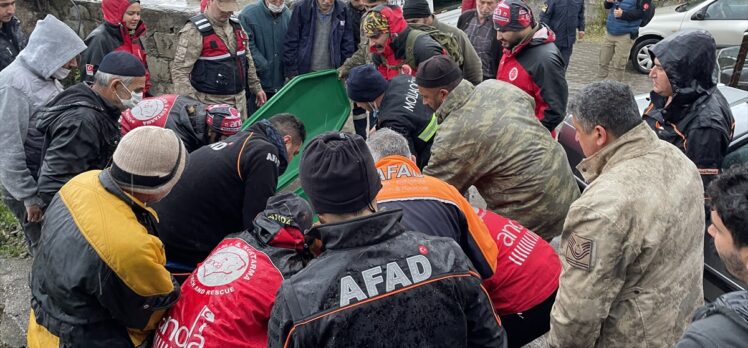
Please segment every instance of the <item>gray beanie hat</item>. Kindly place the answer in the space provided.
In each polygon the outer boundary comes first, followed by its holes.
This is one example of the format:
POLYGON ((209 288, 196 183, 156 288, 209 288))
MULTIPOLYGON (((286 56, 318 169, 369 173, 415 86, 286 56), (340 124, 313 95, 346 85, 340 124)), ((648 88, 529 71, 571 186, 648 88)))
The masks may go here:
POLYGON ((186 165, 187 151, 179 137, 172 130, 151 126, 143 126, 134 129, 126 134, 121 140, 113 155, 113 162, 111 168, 112 177, 122 188, 135 193, 160 195, 169 193, 178 181, 186 165))

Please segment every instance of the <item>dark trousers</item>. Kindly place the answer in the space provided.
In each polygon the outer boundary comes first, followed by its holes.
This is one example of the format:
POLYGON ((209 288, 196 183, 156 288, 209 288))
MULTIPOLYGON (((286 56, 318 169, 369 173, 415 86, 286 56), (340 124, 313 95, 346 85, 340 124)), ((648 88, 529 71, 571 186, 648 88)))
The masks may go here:
POLYGON ((573 45, 568 47, 558 47, 559 50, 562 56, 564 63, 565 69, 569 67, 568 66, 570 62, 570 58, 572 54, 573 49, 573 45))
POLYGON ((23 229, 25 237, 29 250, 29 254, 33 256, 41 237, 41 223, 31 223, 27 221, 27 215, 24 203, 15 199, 0 185, 0 191, 4 203, 19 222, 23 229))
MULTIPOLYGON (((257 111, 260 107, 257 106, 255 102, 256 102, 256 97, 255 95, 248 92, 247 95, 247 102, 248 118, 257 111)), ((273 92, 265 91, 268 101, 277 92, 273 92)))
POLYGON ((501 317, 502 325, 506 332, 508 340, 508 348, 519 348, 538 338, 550 330, 550 313, 556 297, 556 292, 555 292, 541 303, 530 309, 522 313, 507 315, 501 317))
MULTIPOLYGON (((369 131, 367 128, 367 122, 366 118, 368 113, 363 109, 355 105, 352 111, 352 115, 355 133, 366 139, 369 131)), ((370 128, 374 128, 376 125, 376 119, 369 112, 369 124, 370 128)))

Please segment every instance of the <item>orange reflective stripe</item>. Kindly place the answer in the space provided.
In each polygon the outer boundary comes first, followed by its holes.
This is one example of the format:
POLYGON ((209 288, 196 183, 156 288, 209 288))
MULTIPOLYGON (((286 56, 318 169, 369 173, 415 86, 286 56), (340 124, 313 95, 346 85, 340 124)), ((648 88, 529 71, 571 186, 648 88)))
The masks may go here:
POLYGON ((254 133, 253 132, 249 134, 249 135, 244 141, 237 157, 237 172, 240 179, 243 180, 240 163, 245 148, 248 142, 254 133))
POLYGON ((376 164, 382 180, 382 188, 377 196, 377 202, 396 201, 402 201, 416 199, 434 199, 453 204, 461 210, 467 221, 469 232, 492 271, 496 271, 496 264, 499 252, 497 244, 491 237, 487 227, 476 213, 470 204, 453 186, 433 177, 423 175, 413 161, 401 156, 388 156, 379 160, 376 164))

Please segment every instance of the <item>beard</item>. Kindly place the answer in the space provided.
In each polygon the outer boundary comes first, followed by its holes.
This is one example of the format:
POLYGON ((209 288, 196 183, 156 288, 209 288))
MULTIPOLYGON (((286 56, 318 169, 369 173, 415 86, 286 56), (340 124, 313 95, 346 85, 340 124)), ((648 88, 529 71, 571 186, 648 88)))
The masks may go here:
POLYGON ((744 281, 748 281, 748 270, 742 260, 739 254, 735 251, 731 251, 724 255, 718 251, 718 255, 723 262, 728 272, 740 279, 744 281))

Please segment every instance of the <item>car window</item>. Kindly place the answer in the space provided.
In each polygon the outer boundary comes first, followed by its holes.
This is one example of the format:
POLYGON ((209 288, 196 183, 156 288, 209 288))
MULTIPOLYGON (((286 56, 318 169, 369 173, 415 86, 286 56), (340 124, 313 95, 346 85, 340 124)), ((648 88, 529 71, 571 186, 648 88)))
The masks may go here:
POLYGON ((698 5, 704 2, 706 0, 689 0, 683 4, 677 7, 676 7, 675 11, 678 12, 684 12, 688 11, 692 9, 698 5))
POLYGON ((710 20, 748 20, 748 1, 744 0, 719 0, 708 6, 705 15, 705 19, 710 20))
POLYGON ((440 13, 445 11, 454 9, 460 6, 461 5, 461 1, 453 0, 434 0, 433 4, 434 6, 434 13, 440 13))

